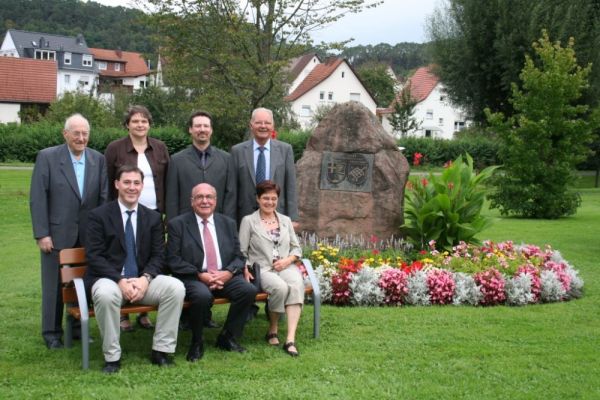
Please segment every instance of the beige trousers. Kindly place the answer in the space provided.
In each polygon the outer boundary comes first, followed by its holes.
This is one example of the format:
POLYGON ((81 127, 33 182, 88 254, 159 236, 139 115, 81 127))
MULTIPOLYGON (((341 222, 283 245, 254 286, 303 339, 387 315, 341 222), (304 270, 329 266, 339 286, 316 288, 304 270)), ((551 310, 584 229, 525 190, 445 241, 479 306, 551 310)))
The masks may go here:
POLYGON ((260 277, 262 290, 269 294, 268 302, 269 306, 269 311, 279 313, 285 313, 285 306, 290 305, 298 304, 302 305, 304 301, 304 295, 305 291, 303 278, 296 264, 292 264, 285 269, 279 272, 272 270, 261 269, 261 273, 260 277))

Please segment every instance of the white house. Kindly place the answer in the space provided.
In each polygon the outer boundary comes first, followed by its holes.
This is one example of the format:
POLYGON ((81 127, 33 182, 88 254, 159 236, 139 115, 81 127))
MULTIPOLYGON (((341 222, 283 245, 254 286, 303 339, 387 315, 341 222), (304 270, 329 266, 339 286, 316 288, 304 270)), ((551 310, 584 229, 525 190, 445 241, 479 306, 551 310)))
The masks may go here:
POLYGON ((376 109, 376 103, 371 95, 362 83, 352 68, 345 59, 331 58, 322 63, 316 63, 314 56, 300 69, 300 73, 293 82, 288 95, 284 99, 290 103, 293 116, 303 128, 310 128, 314 123, 314 114, 319 108, 349 101, 359 101, 375 114, 376 109), (298 82, 304 72, 305 78, 298 82))
POLYGON ((76 90, 88 93, 94 93, 97 77, 93 63, 93 56, 89 50, 84 38, 81 34, 74 37, 35 32, 22 31, 9 28, 4 38, 0 51, 0 56, 44 60, 51 60, 56 61, 58 67, 57 80, 55 88, 57 95, 76 90))
POLYGON ((35 107, 35 111, 44 111, 56 97, 57 71, 57 62, 50 60, 37 60, 6 56, 8 57, 0 57, 0 123, 21 123, 20 112, 28 107, 35 107))
MULTIPOLYGON (((407 132, 408 136, 426 137, 452 139, 455 133, 465 128, 470 124, 465 111, 451 103, 448 98, 445 89, 438 76, 434 74, 431 67, 420 67, 405 84, 403 88, 410 88, 412 98, 417 102, 414 110, 413 116, 419 124, 419 129, 407 132)), ((385 130, 395 136, 399 136, 400 132, 394 132, 389 120, 395 104, 401 94, 399 93, 388 109, 380 109, 376 112, 381 118, 382 124, 385 130)))

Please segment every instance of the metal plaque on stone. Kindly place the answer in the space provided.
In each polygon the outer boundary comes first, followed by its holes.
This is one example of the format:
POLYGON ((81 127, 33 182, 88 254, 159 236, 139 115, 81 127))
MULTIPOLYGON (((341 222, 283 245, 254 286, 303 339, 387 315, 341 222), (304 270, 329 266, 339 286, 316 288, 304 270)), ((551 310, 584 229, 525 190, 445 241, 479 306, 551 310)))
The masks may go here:
POLYGON ((372 192, 372 177, 374 154, 348 153, 330 152, 324 151, 323 155, 321 169, 320 190, 327 190, 351 191, 362 192, 372 192))

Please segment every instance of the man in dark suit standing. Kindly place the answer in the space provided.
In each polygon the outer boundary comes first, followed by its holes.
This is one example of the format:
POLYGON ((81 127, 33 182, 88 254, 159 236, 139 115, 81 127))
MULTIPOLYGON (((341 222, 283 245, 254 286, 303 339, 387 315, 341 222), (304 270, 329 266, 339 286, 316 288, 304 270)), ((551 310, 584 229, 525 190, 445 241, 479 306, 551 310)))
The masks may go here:
POLYGON ((88 264, 84 282, 93 304, 102 338, 102 345, 105 361, 103 372, 114 373, 120 369, 121 348, 119 343, 120 333, 120 307, 127 302, 159 306, 151 354, 151 362, 162 367, 173 363, 167 355, 175 352, 178 330, 178 322, 185 295, 185 290, 181 282, 173 277, 162 275, 164 264, 164 230, 160 214, 138 203, 143 187, 143 172, 135 166, 123 165, 117 172, 114 184, 119 198, 90 212, 87 233, 86 253, 88 264))
POLYGON ((196 111, 190 117, 188 123, 188 131, 192 139, 192 145, 172 156, 166 180, 166 208, 167 220, 192 210, 189 199, 193 187, 200 183, 208 183, 217 190, 217 199, 216 212, 222 213, 226 189, 229 154, 211 145, 212 127, 212 116, 206 111, 196 111))
POLYGON ((217 202, 217 193, 214 187, 203 182, 194 187, 191 196, 192 212, 185 213, 169 221, 168 228, 167 263, 174 276, 182 280, 186 289, 186 297, 191 303, 189 317, 192 330, 192 340, 187 356, 187 361, 194 362, 202 358, 204 352, 203 335, 203 324, 216 296, 228 298, 231 303, 224 327, 217 339, 216 346, 224 350, 242 352, 247 351, 236 341, 241 337, 249 310, 254 301, 257 291, 255 287, 243 278, 244 258, 241 253, 235 220, 214 212, 217 202))
POLYGON ((105 202, 107 198, 107 177, 104 157, 97 151, 87 148, 91 126, 81 114, 74 114, 66 120, 63 132, 65 144, 43 149, 38 153, 31 181, 30 194, 30 210, 34 237, 41 252, 42 318, 42 335, 48 348, 53 349, 64 347, 61 340, 62 332, 63 306, 60 285, 58 254, 61 249, 83 246, 85 242, 85 227, 89 211, 105 202))
POLYGON ((237 220, 238 225, 244 216, 251 214, 258 208, 256 200, 256 184, 267 179, 274 181, 281 189, 277 211, 288 216, 294 221, 298 220, 295 167, 292 147, 288 144, 271 138, 274 127, 273 115, 271 110, 264 108, 258 108, 253 111, 250 123, 252 139, 233 146, 231 152, 227 184, 227 194, 225 200, 225 214, 237 220))

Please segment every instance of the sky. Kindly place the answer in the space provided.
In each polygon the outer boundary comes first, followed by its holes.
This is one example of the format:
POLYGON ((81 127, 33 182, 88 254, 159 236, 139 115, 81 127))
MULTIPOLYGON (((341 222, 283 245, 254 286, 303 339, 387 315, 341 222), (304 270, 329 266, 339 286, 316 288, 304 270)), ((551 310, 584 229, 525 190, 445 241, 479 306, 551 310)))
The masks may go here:
MULTIPOLYGON (((350 46, 386 43, 393 45, 400 42, 416 42, 421 43, 427 41, 425 26, 427 17, 431 15, 436 7, 440 4, 442 0, 385 0, 383 4, 373 9, 368 9, 358 14, 349 15, 326 27, 312 36, 316 43, 321 42, 341 41, 352 38, 355 40, 348 44, 350 46)), ((105 5, 116 6, 125 6, 132 4, 132 0, 92 0, 105 5)))

